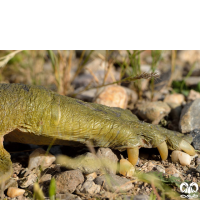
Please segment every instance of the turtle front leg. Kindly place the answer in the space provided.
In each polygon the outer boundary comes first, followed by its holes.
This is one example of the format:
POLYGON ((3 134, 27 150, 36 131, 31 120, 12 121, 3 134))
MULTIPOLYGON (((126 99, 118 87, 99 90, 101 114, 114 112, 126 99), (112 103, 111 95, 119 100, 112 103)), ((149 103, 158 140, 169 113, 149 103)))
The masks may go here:
POLYGON ((5 181, 9 179, 13 172, 11 159, 10 158, 10 154, 4 149, 3 144, 3 137, 1 137, 0 140, 0 177, 1 193, 1 197, 3 196, 5 181))

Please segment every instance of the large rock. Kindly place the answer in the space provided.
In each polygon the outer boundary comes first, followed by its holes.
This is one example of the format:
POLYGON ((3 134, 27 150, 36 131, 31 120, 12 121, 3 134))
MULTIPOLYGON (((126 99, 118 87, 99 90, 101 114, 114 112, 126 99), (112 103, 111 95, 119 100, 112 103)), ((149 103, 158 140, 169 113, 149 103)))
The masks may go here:
POLYGON ((194 147, 196 150, 200 150, 200 129, 195 129, 189 133, 192 135, 193 139, 193 143, 192 143, 194 147))
POLYGON ((179 128, 182 133, 186 133, 194 130, 195 129, 200 129, 200 125, 199 121, 200 115, 200 99, 196 99, 196 100, 186 105, 183 109, 181 113, 180 121, 179 124, 179 128))
POLYGON ((62 194, 69 193, 73 193, 78 185, 82 184, 84 181, 84 177, 82 173, 78 168, 77 170, 73 170, 62 172, 56 175, 55 174, 56 186, 56 192, 62 194))

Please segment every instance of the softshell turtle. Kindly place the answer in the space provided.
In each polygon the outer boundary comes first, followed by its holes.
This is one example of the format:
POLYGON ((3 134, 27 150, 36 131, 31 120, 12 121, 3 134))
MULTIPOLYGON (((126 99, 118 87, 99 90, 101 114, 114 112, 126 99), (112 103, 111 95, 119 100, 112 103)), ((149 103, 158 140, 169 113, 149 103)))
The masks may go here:
POLYGON ((42 145, 48 145, 55 139, 54 144, 74 146, 85 144, 89 141, 96 147, 108 147, 122 151, 127 150, 129 160, 134 166, 138 160, 139 150, 140 146, 148 148, 157 147, 163 160, 167 159, 168 153, 168 148, 173 150, 177 149, 182 150, 191 155, 195 155, 195 150, 189 143, 193 142, 191 136, 172 131, 147 123, 139 121, 130 111, 106 106, 93 103, 87 103, 80 100, 60 95, 52 91, 40 86, 33 86, 21 84, 0 84, 0 121, 1 125, 0 136, 0 184, 8 179, 12 174, 12 163, 10 159, 10 154, 3 148, 3 140, 14 142, 42 145))

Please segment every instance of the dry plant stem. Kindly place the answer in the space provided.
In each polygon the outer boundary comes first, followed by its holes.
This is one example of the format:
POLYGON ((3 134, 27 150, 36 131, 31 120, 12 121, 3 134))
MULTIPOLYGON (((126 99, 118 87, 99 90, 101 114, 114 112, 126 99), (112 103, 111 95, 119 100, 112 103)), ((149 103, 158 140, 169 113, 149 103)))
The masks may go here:
POLYGON ((1 199, 3 200, 4 194, 5 182, 2 182, 1 187, 1 199))
MULTIPOLYGON (((110 73, 112 65, 112 63, 109 63, 108 66, 108 68, 106 72, 104 78, 103 83, 104 85, 107 78, 109 73, 110 73)), ((103 62, 105 62, 104 60, 103 62)))
POLYGON ((97 84, 99 84, 99 81, 95 74, 93 73, 91 69, 87 68, 84 68, 88 70, 93 77, 97 84))
POLYGON ((172 77, 173 79, 172 75, 174 72, 176 61, 176 50, 172 50, 171 53, 171 75, 170 79, 168 83, 168 86, 169 88, 172 82, 172 77))
POLYGON ((0 58, 1 62, 0 60, 0 68, 4 67, 8 62, 9 60, 13 58, 16 54, 22 51, 23 50, 17 50, 13 52, 12 52, 9 54, 0 58))
POLYGON ((137 164, 139 153, 139 148, 137 147, 133 147, 135 148, 129 148, 127 149, 128 159, 131 164, 135 166, 137 164))
POLYGON ((165 141, 163 142, 157 146, 157 148, 161 156, 162 161, 163 160, 166 160, 168 156, 168 150, 166 142, 165 141))
POLYGON ((130 77, 120 80, 110 83, 107 84, 94 87, 90 87, 89 89, 89 83, 88 86, 85 86, 87 87, 81 90, 77 93, 71 95, 74 97, 83 92, 84 91, 86 91, 92 89, 96 89, 107 86, 120 83, 123 82, 128 82, 135 81, 139 79, 146 79, 155 78, 159 78, 159 75, 156 73, 155 72, 149 73, 143 72, 145 73, 142 73, 133 77, 130 77))
POLYGON ((63 79, 64 87, 64 95, 66 95, 70 87, 70 82, 71 84, 70 77, 71 79, 70 74, 70 73, 72 65, 72 60, 73 52, 71 49, 68 60, 68 64, 64 69, 64 81, 63 79))
POLYGON ((158 200, 161 200, 161 198, 158 193, 153 183, 151 183, 152 188, 158 200))
POLYGON ((95 149, 94 148, 92 142, 88 141, 87 144, 86 144, 88 148, 92 154, 96 155, 95 149))
POLYGON ((78 74, 79 74, 83 67, 81 64, 82 61, 85 54, 85 50, 83 50, 81 54, 81 56, 79 60, 78 67, 78 68, 75 73, 72 79, 72 83, 78 74))

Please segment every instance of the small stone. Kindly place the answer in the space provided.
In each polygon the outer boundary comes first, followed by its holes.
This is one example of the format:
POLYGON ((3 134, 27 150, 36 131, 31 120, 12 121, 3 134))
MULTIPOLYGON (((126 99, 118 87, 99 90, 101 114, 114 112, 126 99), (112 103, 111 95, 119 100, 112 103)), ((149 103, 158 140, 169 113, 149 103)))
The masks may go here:
POLYGON ((196 164, 199 165, 200 163, 200 157, 196 158, 196 164))
POLYGON ((186 77, 188 78, 184 79, 187 86, 189 87, 196 86, 200 81, 200 77, 198 76, 193 76, 189 77, 186 77))
POLYGON ((145 120, 145 119, 153 123, 154 124, 158 124, 163 117, 169 114, 170 110, 171 110, 169 106, 164 102, 158 101, 154 102, 147 102, 142 104, 138 106, 138 114, 141 118, 145 120))
POLYGON ((67 193, 63 194, 56 194, 56 199, 65 200, 80 200, 82 199, 78 196, 73 194, 67 193))
POLYGON ((196 171, 200 173, 200 164, 196 167, 196 171))
POLYGON ((50 181, 52 179, 52 175, 50 174, 45 174, 39 179, 39 183, 50 181))
POLYGON ((88 181, 93 181, 97 176, 96 172, 91 173, 86 175, 85 176, 88 181))
POLYGON ((191 174, 188 174, 187 177, 190 178, 191 176, 191 174))
POLYGON ((39 148, 35 150, 29 155, 29 159, 28 168, 30 171, 31 169, 39 167, 41 165, 43 169, 47 168, 48 167, 56 160, 55 156, 51 155, 53 154, 47 154, 46 156, 46 151, 42 150, 44 149, 39 148))
POLYGON ((165 169, 165 173, 169 175, 172 175, 176 177, 179 177, 180 172, 178 171, 174 165, 170 165, 169 167, 165 169))
POLYGON ((98 95, 96 99, 95 98, 95 103, 96 103, 112 107, 119 107, 125 109, 127 108, 128 98, 126 91, 123 87, 116 85, 110 85, 112 86, 108 86, 104 87, 104 90, 99 94, 98 95))
POLYGON ((114 192, 125 192, 131 190, 134 186, 129 179, 124 178, 113 174, 111 174, 107 177, 104 175, 97 177, 94 181, 96 184, 102 186, 103 184, 103 188, 107 191, 114 192))
POLYGON ((181 151, 177 150, 176 150, 172 152, 171 156, 172 162, 180 162, 180 164, 184 166, 186 165, 190 165, 192 158, 191 160, 191 156, 181 151))
POLYGON ((154 167, 156 171, 160 172, 165 173, 165 168, 161 165, 157 165, 154 167))
POLYGON ((166 102, 170 107, 171 104, 175 104, 179 106, 183 104, 185 99, 184 96, 185 95, 179 94, 169 94, 165 97, 164 102, 166 102))
POLYGON ((149 200, 149 196, 147 195, 138 195, 134 196, 133 200, 149 200))
POLYGON ((189 95, 187 97, 188 102, 189 101, 193 101, 199 98, 200 98, 200 93, 194 90, 190 90, 189 95))
POLYGON ((99 148, 96 154, 99 159, 102 160, 102 163, 105 159, 104 165, 102 166, 105 171, 110 174, 110 173, 115 174, 116 174, 117 169, 117 165, 118 159, 117 157, 110 148, 99 148), (103 167, 104 166, 106 167, 103 167))
POLYGON ((200 115, 200 99, 196 99, 196 100, 186 105, 183 109, 181 113, 181 115, 179 124, 179 128, 182 133, 187 133, 194 130, 195 129, 200 129, 200 125, 199 121, 200 115))
POLYGON ((84 193, 95 194, 99 193, 101 188, 101 186, 100 185, 96 185, 93 181, 89 181, 87 180, 83 185, 80 191, 84 193))
POLYGON ((82 184, 84 181, 84 177, 82 173, 79 169, 75 170, 72 170, 59 173, 60 174, 55 175, 56 185, 57 190, 55 191, 58 193, 65 194, 66 192, 73 193, 78 185, 82 184))
POLYGON ((24 194, 25 192, 25 190, 24 189, 20 189, 15 187, 9 187, 7 192, 7 196, 11 197, 12 198, 20 196, 24 194))
POLYGON ((19 186, 22 188, 26 188, 36 182, 38 177, 35 171, 36 170, 28 170, 28 168, 24 169, 21 173, 20 177, 21 177, 19 181, 19 186))

